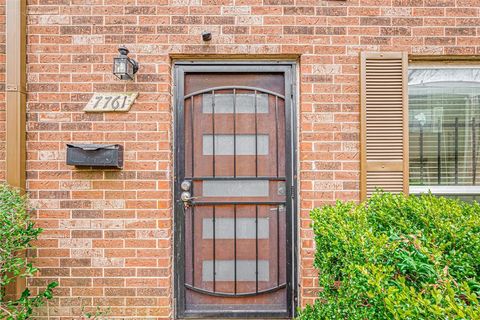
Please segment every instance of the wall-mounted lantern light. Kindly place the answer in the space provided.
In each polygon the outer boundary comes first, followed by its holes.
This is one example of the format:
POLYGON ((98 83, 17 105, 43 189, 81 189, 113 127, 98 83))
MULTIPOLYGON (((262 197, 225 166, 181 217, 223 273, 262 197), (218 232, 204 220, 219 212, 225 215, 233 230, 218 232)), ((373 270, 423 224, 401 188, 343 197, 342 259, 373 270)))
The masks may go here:
POLYGON ((138 70, 138 63, 134 60, 128 57, 129 50, 125 46, 121 46, 123 47, 118 48, 119 53, 118 57, 114 58, 113 70, 113 74, 122 80, 133 80, 135 74, 138 70))

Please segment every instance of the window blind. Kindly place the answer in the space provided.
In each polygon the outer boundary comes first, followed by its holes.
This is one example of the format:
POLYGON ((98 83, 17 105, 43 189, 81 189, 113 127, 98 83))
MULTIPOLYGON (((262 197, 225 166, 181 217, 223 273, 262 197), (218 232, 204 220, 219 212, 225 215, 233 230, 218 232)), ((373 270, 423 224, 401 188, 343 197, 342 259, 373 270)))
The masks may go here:
POLYGON ((479 160, 480 116, 480 68, 426 68, 424 69, 410 69, 409 74, 409 109, 410 153, 410 185, 475 185, 479 182, 477 170, 479 160))

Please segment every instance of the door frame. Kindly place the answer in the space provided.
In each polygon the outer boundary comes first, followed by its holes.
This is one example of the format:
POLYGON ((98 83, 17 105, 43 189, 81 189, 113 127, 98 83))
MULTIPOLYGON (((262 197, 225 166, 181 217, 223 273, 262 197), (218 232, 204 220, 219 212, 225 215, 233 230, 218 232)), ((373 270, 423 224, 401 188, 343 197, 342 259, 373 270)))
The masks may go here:
POLYGON ((296 62, 272 60, 262 61, 192 60, 175 61, 173 65, 174 89, 173 110, 174 122, 173 139, 174 153, 173 157, 174 173, 173 204, 174 208, 173 239, 173 257, 174 290, 173 294, 174 304, 174 315, 176 319, 195 318, 289 318, 294 317, 298 302, 298 252, 297 183, 297 128, 296 91, 296 62), (185 73, 204 73, 202 72, 221 73, 237 72, 246 73, 273 72, 283 73, 285 81, 285 109, 291 112, 285 112, 286 128, 286 145, 290 146, 286 151, 286 158, 287 198, 286 209, 291 215, 287 230, 287 247, 292 251, 287 253, 287 262, 286 271, 290 278, 287 282, 287 312, 247 312, 243 311, 221 312, 185 312, 185 288, 184 284, 185 266, 185 254, 183 246, 185 239, 183 219, 184 219, 183 204, 179 198, 182 168, 184 161, 183 147, 184 143, 184 128, 183 121, 178 121, 184 118, 184 81, 185 73))

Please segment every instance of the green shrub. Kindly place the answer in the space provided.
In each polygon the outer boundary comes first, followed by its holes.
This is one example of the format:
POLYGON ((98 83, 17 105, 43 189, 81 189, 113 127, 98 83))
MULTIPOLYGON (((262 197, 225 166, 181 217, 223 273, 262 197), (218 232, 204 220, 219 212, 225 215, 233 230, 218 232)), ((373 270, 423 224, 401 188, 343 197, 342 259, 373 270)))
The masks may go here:
POLYGON ((315 304, 300 312, 299 319, 360 319, 364 320, 387 319, 480 319, 480 205, 428 195, 408 197, 379 192, 360 205, 339 202, 335 205, 313 210, 311 214, 316 244, 315 266, 319 269, 319 285, 323 288, 315 304))
POLYGON ((30 218, 27 203, 26 197, 21 195, 18 190, 9 187, 5 185, 0 185, 0 319, 15 320, 21 320, 29 318, 34 308, 42 305, 46 299, 52 298, 52 289, 58 285, 54 283, 49 284, 45 290, 36 295, 32 295, 27 287, 18 299, 6 295, 6 286, 12 283, 18 277, 24 278, 33 275, 37 270, 31 263, 26 260, 25 255, 26 251, 31 247, 31 241, 37 239, 38 235, 43 231, 39 228, 35 228, 33 222, 30 218))

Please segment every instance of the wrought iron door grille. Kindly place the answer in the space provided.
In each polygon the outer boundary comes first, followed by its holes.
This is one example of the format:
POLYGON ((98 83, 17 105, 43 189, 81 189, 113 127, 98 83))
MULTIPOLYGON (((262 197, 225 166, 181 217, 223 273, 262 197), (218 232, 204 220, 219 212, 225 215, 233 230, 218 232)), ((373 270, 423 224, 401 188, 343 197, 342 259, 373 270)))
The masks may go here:
MULTIPOLYGON (((199 196, 199 200, 192 201, 191 206, 185 209, 185 215, 190 215, 192 236, 191 237, 191 282, 183 284, 187 289, 207 295, 222 297, 246 297, 269 293, 286 288, 287 282, 281 281, 280 258, 280 248, 284 246, 280 242, 280 214, 285 211, 286 197, 282 200, 274 200, 268 199, 257 201, 236 199, 232 201, 212 200, 202 200, 202 195, 197 195, 194 191, 193 197, 199 196), (251 206, 255 212, 255 247, 254 251, 255 267, 255 290, 247 292, 240 291, 238 287, 238 269, 237 254, 239 243, 237 223, 237 206, 251 206), (259 288, 259 235, 259 206, 274 206, 276 225, 276 284, 269 288, 259 288), (233 292, 220 291, 217 287, 217 261, 216 253, 219 240, 216 235, 217 207, 232 206, 233 213, 233 292), (212 215, 212 264, 213 269, 211 291, 196 284, 205 282, 196 279, 196 258, 195 207, 211 207, 212 215)), ((184 104, 188 109, 190 130, 190 151, 184 154, 190 153, 190 175, 184 178, 196 184, 208 181, 250 181, 287 182, 285 174, 281 174, 279 162, 279 113, 283 114, 285 120, 285 110, 280 112, 280 107, 284 105, 285 96, 261 88, 240 86, 224 86, 198 91, 184 96, 184 104), (242 113, 246 114, 248 110, 238 110, 239 106, 238 99, 239 95, 249 95, 253 97, 254 139, 254 175, 239 175, 237 171, 238 151, 238 140, 237 116, 242 113), (270 113, 270 107, 274 108, 274 124, 273 124, 275 139, 274 175, 259 175, 259 128, 262 124, 258 122, 259 111, 258 98, 260 94, 267 103, 267 113, 270 113), (198 141, 195 115, 200 107, 204 113, 211 114, 211 132, 207 132, 212 136, 211 150, 207 152, 211 152, 211 175, 196 175, 196 149, 200 146, 194 141, 198 141), (231 175, 218 174, 217 163, 219 155, 216 127, 216 118, 220 114, 231 113, 233 130, 232 135, 233 142, 232 146, 233 170, 231 175), (218 104, 219 95, 232 95, 231 111, 228 106, 218 104), (211 101, 211 106, 205 106, 204 101, 211 101)), ((265 105, 261 111, 265 114, 265 105)), ((243 106, 244 109, 249 106, 243 106)))

